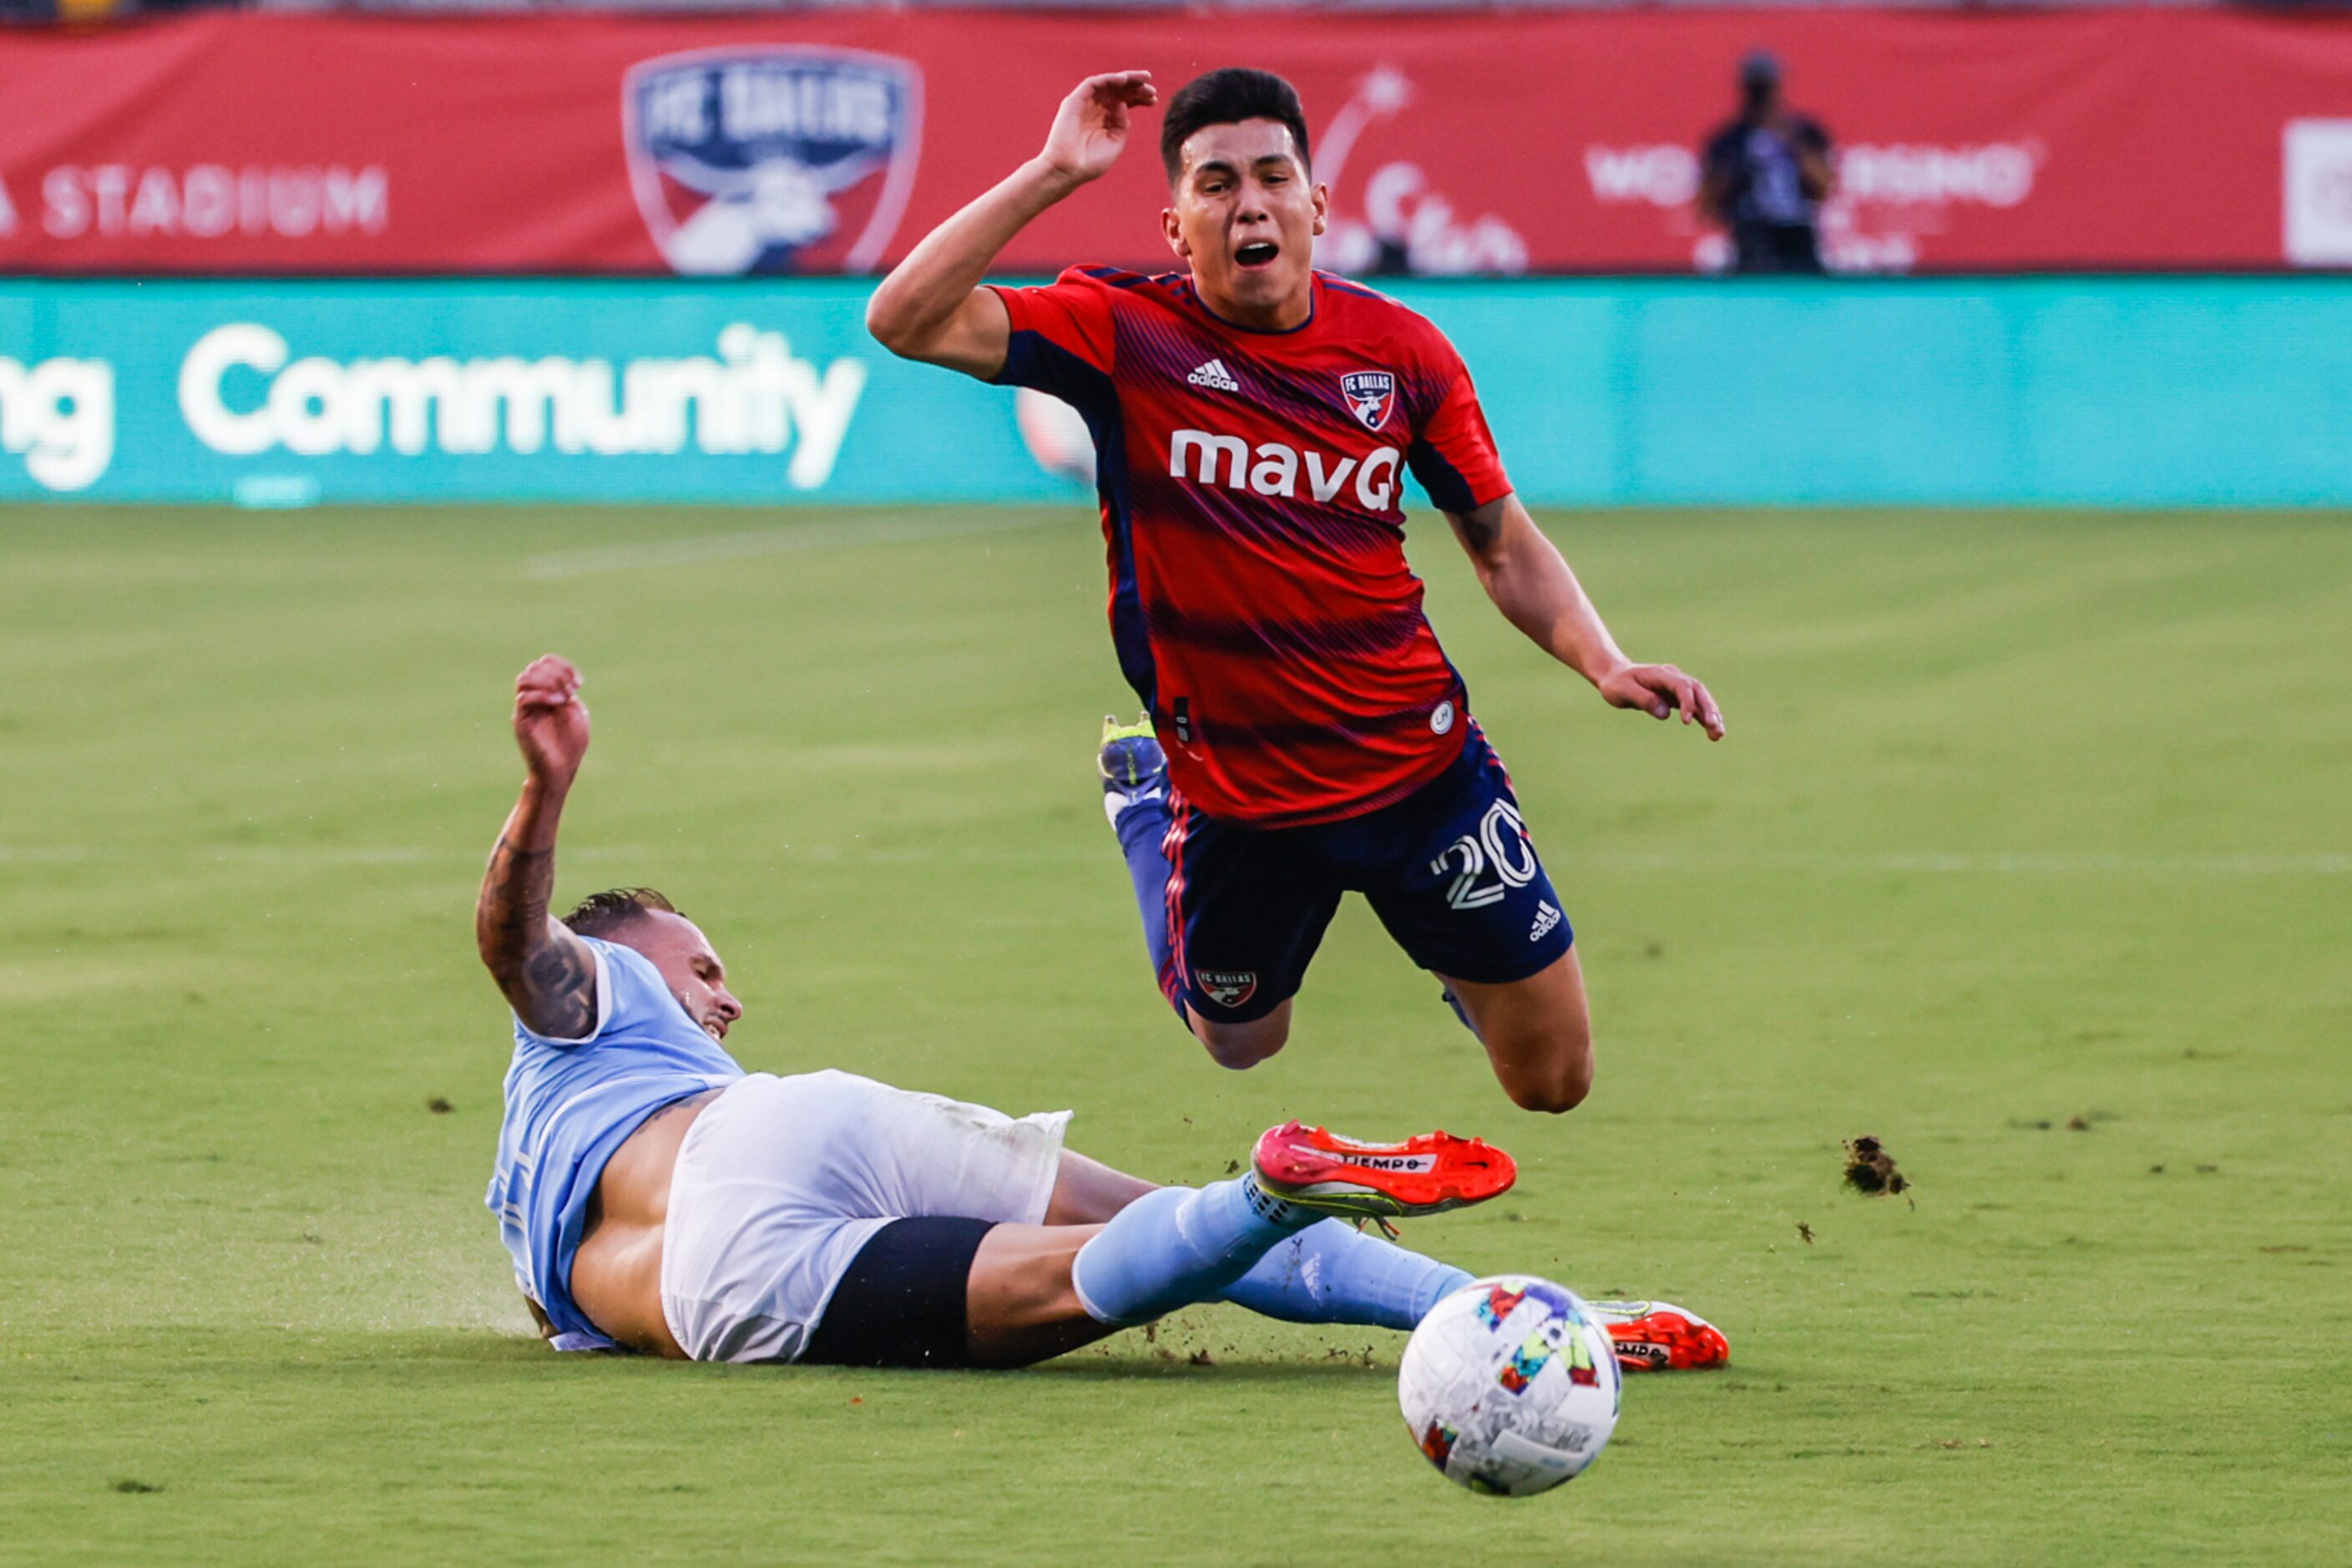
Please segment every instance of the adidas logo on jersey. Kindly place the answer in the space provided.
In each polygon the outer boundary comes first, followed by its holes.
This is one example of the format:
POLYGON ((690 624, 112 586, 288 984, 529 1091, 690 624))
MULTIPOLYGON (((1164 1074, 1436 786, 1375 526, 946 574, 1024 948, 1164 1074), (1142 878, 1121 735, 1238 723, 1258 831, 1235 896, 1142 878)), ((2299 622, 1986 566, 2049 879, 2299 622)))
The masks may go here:
POLYGON ((1212 358, 1193 370, 1187 377, 1188 384, 1226 392, 1239 392, 1239 384, 1223 363, 1221 358, 1212 358))
POLYGON ((1529 937, 1531 942, 1538 941, 1558 925, 1563 918, 1560 910, 1545 900, 1539 903, 1538 911, 1532 927, 1529 937))

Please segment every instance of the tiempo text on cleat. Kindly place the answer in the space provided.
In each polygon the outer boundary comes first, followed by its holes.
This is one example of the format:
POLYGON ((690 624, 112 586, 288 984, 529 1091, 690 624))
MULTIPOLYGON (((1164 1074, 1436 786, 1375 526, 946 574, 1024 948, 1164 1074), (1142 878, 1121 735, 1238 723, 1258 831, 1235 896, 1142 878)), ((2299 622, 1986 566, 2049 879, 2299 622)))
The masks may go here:
POLYGON ((1728 1342, 1718 1329, 1696 1314, 1669 1302, 1640 1300, 1598 1300, 1590 1302, 1594 1316, 1612 1339, 1621 1368, 1629 1371, 1698 1370, 1721 1366, 1728 1361, 1728 1342))
POLYGON ((1516 1165, 1508 1154, 1480 1141, 1435 1131, 1391 1144, 1360 1142, 1293 1121, 1271 1129, 1258 1141, 1252 1162, 1262 1192, 1301 1207, 1342 1217, 1384 1219, 1430 1215, 1484 1202, 1508 1190, 1516 1179, 1516 1165))

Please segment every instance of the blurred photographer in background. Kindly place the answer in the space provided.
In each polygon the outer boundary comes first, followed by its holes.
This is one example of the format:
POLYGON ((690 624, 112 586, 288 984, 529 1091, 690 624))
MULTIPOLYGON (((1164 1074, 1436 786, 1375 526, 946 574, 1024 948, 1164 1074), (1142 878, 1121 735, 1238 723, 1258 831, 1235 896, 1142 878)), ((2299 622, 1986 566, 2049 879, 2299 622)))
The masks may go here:
POLYGON ((1787 107, 1780 94, 1781 69, 1775 57, 1758 49, 1742 59, 1738 77, 1743 102, 1739 114, 1710 135, 1702 154, 1702 180, 1696 201, 1701 216, 1727 229, 1732 241, 1732 270, 1741 273, 1822 273, 1824 269, 1819 242, 1818 212, 1834 184, 1828 134, 1817 121, 1787 107))

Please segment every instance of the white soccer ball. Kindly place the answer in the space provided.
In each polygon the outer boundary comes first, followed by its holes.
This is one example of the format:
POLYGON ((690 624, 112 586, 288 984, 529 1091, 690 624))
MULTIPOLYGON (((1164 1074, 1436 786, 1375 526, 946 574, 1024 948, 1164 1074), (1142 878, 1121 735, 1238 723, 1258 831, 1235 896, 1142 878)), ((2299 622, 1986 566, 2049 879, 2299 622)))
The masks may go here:
POLYGON ((1620 1372, 1608 1332, 1580 1297, 1559 1284, 1532 1276, 1498 1276, 1477 1280, 1442 1300, 1414 1331, 1401 1360, 1399 1400, 1408 1429, 1423 1454, 1449 1479, 1478 1493, 1517 1497, 1542 1492, 1575 1478, 1596 1459, 1613 1431, 1619 1408, 1620 1372))

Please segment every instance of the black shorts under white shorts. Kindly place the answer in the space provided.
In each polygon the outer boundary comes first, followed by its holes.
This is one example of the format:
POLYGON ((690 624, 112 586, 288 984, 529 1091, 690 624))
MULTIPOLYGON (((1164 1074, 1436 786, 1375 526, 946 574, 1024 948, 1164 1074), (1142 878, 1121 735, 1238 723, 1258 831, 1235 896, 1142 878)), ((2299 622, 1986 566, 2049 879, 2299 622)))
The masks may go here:
POLYGON ((899 1218, 876 1233, 859 1250, 831 1297, 799 1363, 856 1367, 951 1369, 970 1366, 968 1284, 979 1246, 996 1221, 942 1216, 899 1218))

